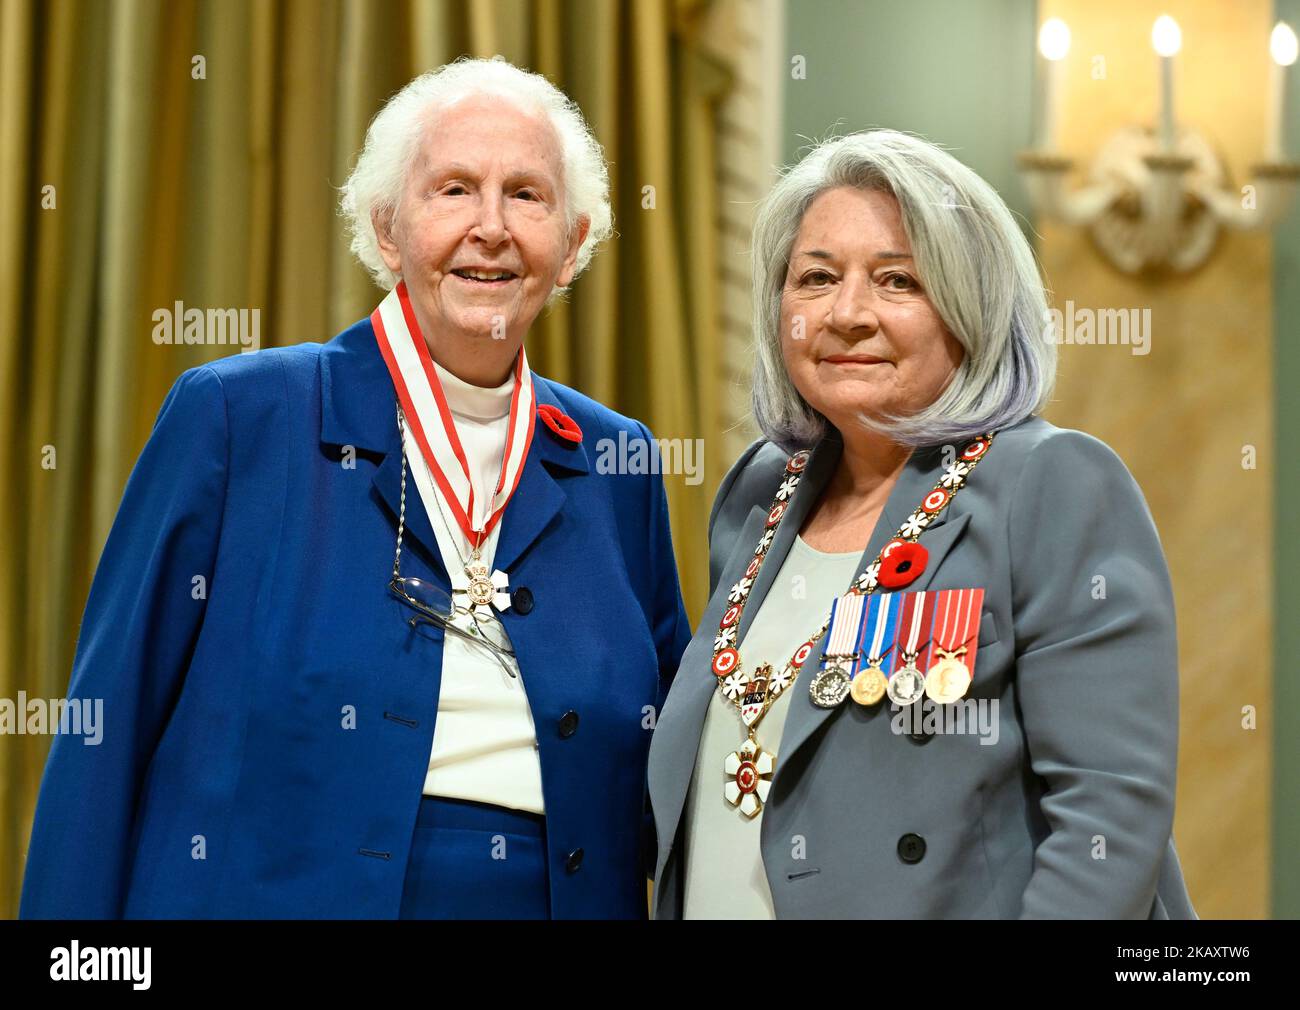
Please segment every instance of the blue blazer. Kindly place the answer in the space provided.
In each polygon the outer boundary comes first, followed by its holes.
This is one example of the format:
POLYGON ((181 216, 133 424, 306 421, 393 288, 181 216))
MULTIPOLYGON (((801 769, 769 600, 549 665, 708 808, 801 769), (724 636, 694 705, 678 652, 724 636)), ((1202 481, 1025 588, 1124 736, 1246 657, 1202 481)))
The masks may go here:
MULTIPOLYGON (((20 917, 396 918, 436 722, 443 632, 407 626, 412 611, 390 593, 401 463, 393 386, 367 318, 328 341, 238 355, 184 371, 170 391, 128 483, 91 587, 75 655, 68 698, 103 699, 103 739, 96 747, 73 735, 55 736, 43 778, 26 865, 20 917)), ((533 595, 533 608, 511 607, 501 616, 518 655, 537 732, 546 813, 552 914, 556 917, 644 917, 654 843, 646 837, 645 764, 653 724, 690 635, 674 561, 661 476, 597 474, 592 454, 602 438, 650 438, 647 428, 558 383, 534 376, 536 398, 575 418, 585 437, 578 445, 559 439, 539 420, 518 488, 504 516, 494 563, 533 595), (559 723, 572 711, 577 731, 562 736, 559 723)), ((450 586, 428 517, 408 473, 402 573, 450 586)))

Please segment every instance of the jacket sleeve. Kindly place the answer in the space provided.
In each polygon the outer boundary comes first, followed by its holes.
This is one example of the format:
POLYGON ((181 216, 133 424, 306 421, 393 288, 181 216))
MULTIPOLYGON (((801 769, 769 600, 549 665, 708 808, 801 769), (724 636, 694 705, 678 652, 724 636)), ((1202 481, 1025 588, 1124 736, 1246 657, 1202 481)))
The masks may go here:
MULTIPOLYGON (((648 479, 649 499, 648 505, 649 553, 654 597, 652 631, 659 667, 658 689, 654 712, 655 721, 662 711, 682 656, 691 638, 691 629, 681 593, 673 546, 666 493, 661 475, 657 471, 648 479)), ((647 877, 653 879, 657 855, 657 839, 647 783, 643 806, 642 853, 647 877)), ((649 430, 638 422, 643 437, 649 443, 653 440, 649 430)))
POLYGON ((123 911, 134 856, 137 806, 151 758, 182 686, 210 595, 225 502, 228 459, 228 422, 225 398, 218 373, 206 365, 183 372, 169 391, 146 444, 131 473, 93 579, 79 633, 67 696, 70 702, 100 713, 98 737, 55 734, 43 776, 28 850, 20 912, 21 918, 119 918, 123 911))
POLYGON ((1161 865, 1172 830, 1178 738, 1178 666, 1172 586, 1156 529, 1140 489, 1116 454, 1096 438, 1074 431, 1061 431, 1038 445, 1026 461, 1008 514, 1015 637, 1017 694, 1032 769, 1046 784, 1040 804, 1050 832, 1037 847, 1021 910, 1022 918, 1146 918, 1151 912, 1161 865))
MULTIPOLYGON (((665 700, 681 658, 691 638, 691 629, 682 598, 672 539, 667 499, 662 476, 655 472, 649 479, 650 500, 648 506, 650 537, 650 562, 654 571, 653 582, 655 595, 653 636, 660 668, 659 709, 665 700)), ((642 424, 643 435, 649 442, 653 437, 642 424)))

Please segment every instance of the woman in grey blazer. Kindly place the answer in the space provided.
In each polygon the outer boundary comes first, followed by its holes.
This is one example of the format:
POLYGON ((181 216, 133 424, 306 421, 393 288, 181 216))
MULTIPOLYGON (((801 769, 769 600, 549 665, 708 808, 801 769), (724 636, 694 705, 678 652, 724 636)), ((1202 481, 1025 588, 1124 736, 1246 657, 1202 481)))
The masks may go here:
POLYGON ((1055 338, 1033 252, 995 190, 948 154, 910 135, 880 129, 824 143, 783 177, 758 211, 754 245, 756 353, 753 408, 763 435, 724 477, 710 516, 711 599, 658 721, 648 765, 658 845, 654 910, 656 918, 939 917, 1194 918, 1172 841, 1178 721, 1177 651, 1171 584, 1158 536, 1141 491, 1116 454, 1097 439, 1041 420, 1055 378, 1055 338))

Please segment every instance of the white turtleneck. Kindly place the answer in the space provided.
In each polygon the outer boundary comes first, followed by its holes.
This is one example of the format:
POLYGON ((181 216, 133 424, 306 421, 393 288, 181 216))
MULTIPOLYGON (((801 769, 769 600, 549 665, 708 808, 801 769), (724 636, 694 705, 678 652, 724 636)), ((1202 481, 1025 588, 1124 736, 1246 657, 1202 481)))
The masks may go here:
MULTIPOLYGON (((518 663, 507 660, 517 676, 512 679, 488 650, 455 634, 444 635, 441 682, 435 731, 423 793, 494 804, 544 814, 544 806, 535 728, 518 663)), ((496 388, 478 387, 460 379, 434 361, 469 467, 474 493, 476 519, 483 517, 500 474, 515 380, 513 373, 496 388)), ((454 589, 469 585, 463 569, 472 549, 434 483, 416 443, 408 434, 405 448, 409 469, 417 486, 454 589)), ((481 559, 491 568, 501 527, 499 520, 482 546, 481 559)), ((481 622, 498 642, 509 644, 505 629, 494 614, 481 622)))

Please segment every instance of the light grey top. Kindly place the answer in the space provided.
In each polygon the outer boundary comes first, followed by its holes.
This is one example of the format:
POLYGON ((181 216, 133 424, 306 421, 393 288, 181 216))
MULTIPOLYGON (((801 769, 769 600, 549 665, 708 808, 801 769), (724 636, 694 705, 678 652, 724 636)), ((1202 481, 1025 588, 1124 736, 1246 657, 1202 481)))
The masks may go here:
MULTIPOLYGON (((759 822, 763 866, 777 918, 1195 918, 1172 838, 1178 746, 1178 655, 1171 581, 1154 522, 1137 483, 1115 452, 1095 438, 1033 417, 1000 431, 950 506, 919 536, 929 561, 906 591, 983 587, 984 593, 972 684, 959 706, 978 724, 900 727, 887 703, 817 708, 800 682, 786 694, 781 750, 759 822)), ((684 915, 683 853, 690 849, 682 818, 716 678, 710 669, 713 643, 729 590, 745 569, 785 470, 788 452, 759 439, 725 476, 710 518, 711 597, 658 718, 649 755, 648 780, 658 842, 653 915, 660 920, 684 915)), ((838 466, 843 443, 833 430, 815 447, 754 583, 737 634, 742 638, 770 591, 798 530, 838 466)), ((946 470, 943 445, 916 450, 891 491, 857 569, 864 569, 946 470)))
MULTIPOLYGON (((761 812, 750 820, 724 798, 724 760, 746 740, 747 732, 736 705, 715 689, 709 706, 685 812, 684 919, 773 919, 775 915, 760 851, 761 812)), ((834 598, 845 593, 853 580, 861 552, 827 553, 814 549, 797 536, 775 580, 740 642, 743 669, 747 672, 766 662, 779 670, 803 642, 825 621, 834 598)), ((793 685, 780 695, 758 725, 757 740, 763 750, 780 757, 780 744, 789 698, 819 666, 812 657, 793 685)))

